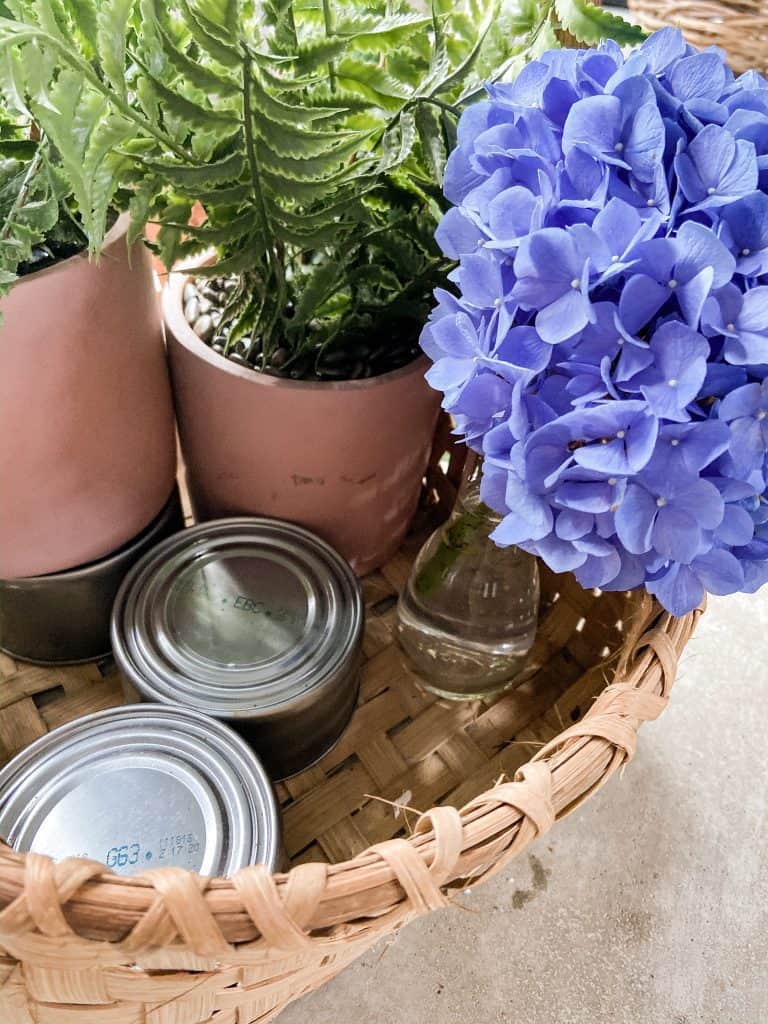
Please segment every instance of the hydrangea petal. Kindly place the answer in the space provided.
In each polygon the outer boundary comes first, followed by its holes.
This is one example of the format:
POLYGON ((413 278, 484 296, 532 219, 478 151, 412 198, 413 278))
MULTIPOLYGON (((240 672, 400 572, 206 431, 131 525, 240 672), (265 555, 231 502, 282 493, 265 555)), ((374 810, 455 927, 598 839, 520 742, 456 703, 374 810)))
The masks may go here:
POLYGON ((658 578, 647 583, 647 588, 650 593, 656 596, 666 609, 675 616, 682 616, 696 609, 703 602, 705 591, 703 583, 689 566, 673 564, 667 572, 658 578))
POLYGON ((619 156, 616 147, 620 140, 622 113, 622 105, 619 97, 602 95, 585 98, 580 100, 572 106, 563 129, 563 152, 567 155, 572 149, 579 148, 594 158, 624 165, 624 161, 619 156))
POLYGON ((570 289, 549 305, 538 312, 535 323, 537 332, 544 342, 555 345, 576 335, 589 323, 590 313, 590 306, 580 290, 570 289))
POLYGON ((481 230, 467 214, 458 207, 452 207, 443 217, 436 230, 435 239, 445 255, 452 259, 457 259, 465 254, 474 252, 485 240, 485 236, 481 230))
POLYGON ((666 302, 670 294, 669 288, 660 284, 652 278, 642 274, 637 274, 629 279, 622 290, 619 302, 619 316, 626 330, 631 334, 635 334, 644 327, 666 302))
POLYGON ((661 74, 686 55, 686 46, 684 38, 680 30, 672 27, 667 27, 655 32, 646 39, 639 48, 639 52, 645 59, 649 71, 656 75, 661 74))
POLYGON ((736 592, 744 585, 744 575, 741 565, 731 553, 721 549, 715 549, 710 552, 697 558, 693 567, 699 579, 708 591, 717 595, 728 595, 736 592))
POLYGON ((613 581, 621 570, 621 557, 617 551, 613 550, 605 557, 589 557, 584 564, 576 569, 574 574, 582 587, 587 588, 602 588, 613 581))
POLYGON ((699 97, 717 100, 722 94, 726 79, 724 66, 717 54, 710 52, 703 52, 678 60, 668 72, 668 80, 675 96, 684 102, 699 97))
POLYGON ((660 555, 673 560, 689 563, 697 554, 701 543, 701 533, 695 517, 684 510, 673 506, 665 506, 658 510, 652 534, 652 546, 660 555))
POLYGON ((726 396, 720 404, 718 411, 720 419, 728 421, 743 417, 747 417, 755 415, 759 409, 762 395, 760 385, 756 383, 750 383, 726 396))
POLYGON ((733 547, 742 547, 750 543, 753 538, 755 530, 754 522, 748 512, 743 508, 737 505, 728 505, 725 509, 723 520, 717 529, 717 535, 719 542, 733 547))
POLYGON ((642 554, 651 550, 653 530, 658 510, 655 498, 645 488, 635 484, 630 484, 616 513, 616 528, 619 539, 630 554, 642 554))

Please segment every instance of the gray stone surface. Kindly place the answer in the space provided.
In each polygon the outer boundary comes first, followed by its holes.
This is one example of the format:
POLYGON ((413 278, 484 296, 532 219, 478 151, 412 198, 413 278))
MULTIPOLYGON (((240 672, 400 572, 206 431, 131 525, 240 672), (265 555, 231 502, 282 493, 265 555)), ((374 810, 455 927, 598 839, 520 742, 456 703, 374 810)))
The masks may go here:
POLYGON ((380 946, 320 991, 289 1007, 279 1024, 543 1024, 768 1024, 768 700, 768 597, 713 599, 682 665, 671 706, 658 722, 643 727, 636 761, 583 808, 534 845, 501 876, 462 898, 465 909, 453 908, 414 923, 388 944, 380 946))

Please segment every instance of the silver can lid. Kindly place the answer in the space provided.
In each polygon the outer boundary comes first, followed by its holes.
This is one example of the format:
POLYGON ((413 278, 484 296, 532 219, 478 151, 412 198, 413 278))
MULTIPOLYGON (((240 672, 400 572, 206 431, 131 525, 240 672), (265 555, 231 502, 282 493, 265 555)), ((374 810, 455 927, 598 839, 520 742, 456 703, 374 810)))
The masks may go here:
POLYGON ((200 714, 185 709, 145 704, 111 709, 81 718, 58 728, 25 749, 0 772, 0 835, 17 852, 38 852, 59 860, 73 855, 100 861, 119 874, 130 875, 152 868, 177 866, 206 875, 228 875, 249 864, 263 863, 275 870, 279 847, 279 818, 270 783, 254 753, 231 729, 200 714))
POLYGON ((113 650, 121 667, 144 699, 176 703, 227 719, 270 717, 322 696, 325 686, 333 686, 357 659, 363 630, 363 608, 358 581, 348 564, 333 549, 307 530, 282 521, 252 517, 221 520, 196 525, 160 544, 135 567, 123 583, 113 610, 112 631, 113 650))

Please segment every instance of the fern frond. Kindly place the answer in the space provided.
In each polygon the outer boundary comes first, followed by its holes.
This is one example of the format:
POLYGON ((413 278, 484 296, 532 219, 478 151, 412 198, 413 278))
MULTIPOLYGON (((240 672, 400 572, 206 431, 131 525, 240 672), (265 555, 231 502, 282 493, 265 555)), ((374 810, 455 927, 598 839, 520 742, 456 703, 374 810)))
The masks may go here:
POLYGON ((96 0, 62 0, 63 6, 68 13, 76 30, 90 57, 97 53, 99 48, 97 15, 98 11, 96 0))
POLYGON ((284 175, 295 181, 314 182, 321 182, 328 176, 338 172, 345 159, 360 148, 361 136, 370 133, 355 133, 352 137, 338 144, 332 149, 327 149, 311 157, 304 157, 283 156, 273 148, 273 144, 283 145, 278 141, 261 137, 257 139, 257 152, 260 164, 265 170, 277 175, 284 175))
MULTIPOLYGON (((156 174, 159 178, 168 182, 173 188, 193 191, 198 189, 203 190, 210 190, 216 186, 223 185, 239 180, 244 173, 245 161, 242 153, 236 152, 220 160, 200 165, 184 164, 149 160, 145 162, 146 168, 156 174)), ((212 194, 219 195, 218 191, 212 194)))
POLYGON ((239 123, 237 117, 232 111, 203 106, 163 82, 147 69, 143 68, 146 81, 151 87, 160 102, 174 117, 178 118, 193 130, 225 128, 235 129, 239 123))
POLYGON ((113 88, 124 98, 127 91, 125 76, 125 66, 127 31, 135 0, 100 0, 96 18, 97 26, 97 51, 104 76, 113 88))
POLYGON ((562 27, 569 31, 579 41, 590 44, 596 43, 609 36, 622 44, 640 43, 647 35, 636 25, 615 14, 586 0, 555 0, 555 10, 562 27))
POLYGON ((185 24, 201 50, 224 66, 230 68, 240 68, 242 60, 235 41, 228 43, 221 40, 216 32, 211 32, 211 21, 193 5, 190 0, 178 0, 181 9, 186 15, 185 24))

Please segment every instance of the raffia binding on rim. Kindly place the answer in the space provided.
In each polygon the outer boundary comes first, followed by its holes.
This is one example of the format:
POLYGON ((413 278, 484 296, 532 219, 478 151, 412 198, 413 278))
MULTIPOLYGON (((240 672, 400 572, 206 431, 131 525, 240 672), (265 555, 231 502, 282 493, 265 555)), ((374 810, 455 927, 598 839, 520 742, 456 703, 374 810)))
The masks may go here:
POLYGON ((649 0, 628 0, 630 11, 643 28, 651 31, 667 26, 681 28, 688 42, 700 48, 716 45, 726 51, 729 64, 738 75, 751 69, 765 73, 768 69, 768 7, 763 0, 745 0, 725 3, 712 0, 664 0, 660 3, 649 0))
MULTIPOLYGON (((0 845, 0 1021, 12 1024, 266 1024, 289 1002, 326 982, 376 942, 412 918, 448 906, 460 890, 493 875, 602 786, 634 756, 640 724, 655 719, 666 706, 680 656, 701 612, 674 620, 646 595, 599 595, 581 590, 572 578, 544 574, 544 609, 528 681, 493 705, 447 707, 418 692, 397 659, 392 631, 394 596, 420 543, 416 536, 392 564, 364 582, 369 618, 361 707, 339 748, 313 769, 279 787, 292 870, 272 877, 262 866, 247 868, 230 879, 202 879, 180 869, 152 870, 131 878, 116 877, 92 861, 70 860, 56 864, 38 854, 19 855, 0 845), (392 811, 411 802, 442 802, 407 822, 392 811)), ((59 722, 121 701, 119 682, 95 666, 55 671, 18 665, 0 657, 0 760, 59 722)), ((445 422, 437 435, 421 516, 426 529, 451 507, 461 468, 461 453, 449 447, 445 422)))

